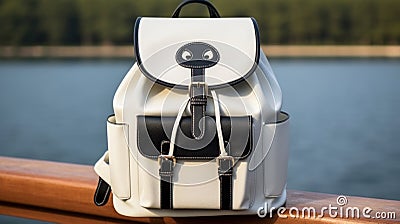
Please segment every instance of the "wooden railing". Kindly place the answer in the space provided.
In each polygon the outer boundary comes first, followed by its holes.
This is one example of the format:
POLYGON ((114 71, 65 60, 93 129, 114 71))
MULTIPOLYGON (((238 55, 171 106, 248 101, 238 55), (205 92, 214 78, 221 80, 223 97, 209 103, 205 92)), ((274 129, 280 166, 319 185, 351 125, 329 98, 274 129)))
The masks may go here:
MULTIPOLYGON (((400 58, 400 45, 384 45, 380 46, 368 45, 263 45, 262 48, 268 57, 371 57, 394 58, 400 58)), ((0 58, 128 58, 132 59, 134 55, 133 52, 133 46, 129 45, 130 46, 0 46, 0 58)))
POLYGON ((288 218, 278 217, 276 213, 272 218, 260 218, 256 215, 244 216, 173 218, 169 217, 157 218, 132 218, 119 215, 113 209, 111 200, 104 207, 96 207, 92 201, 98 178, 91 166, 23 159, 0 157, 0 214, 60 223, 102 223, 106 222, 113 223, 135 222, 154 223, 291 223, 295 222, 306 223, 330 223, 334 222, 347 223, 385 223, 400 222, 400 201, 387 200, 357 197, 351 196, 347 197, 348 203, 344 208, 348 206, 361 208, 369 207, 373 210, 369 215, 374 216, 376 212, 390 212, 396 216, 394 219, 375 219, 364 217, 357 218, 335 217, 330 217, 328 210, 323 211, 323 218, 303 217, 294 218, 290 216, 290 208, 294 207, 301 211, 301 209, 312 207, 316 209, 317 215, 321 215, 321 209, 327 205, 338 206, 336 201, 337 195, 289 190, 285 214, 288 218))

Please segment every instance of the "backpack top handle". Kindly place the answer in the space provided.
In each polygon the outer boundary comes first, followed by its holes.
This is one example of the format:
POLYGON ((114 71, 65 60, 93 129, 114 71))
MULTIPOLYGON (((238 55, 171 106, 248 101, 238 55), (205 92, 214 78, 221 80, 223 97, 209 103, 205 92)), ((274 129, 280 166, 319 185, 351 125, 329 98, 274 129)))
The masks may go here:
POLYGON ((210 18, 219 18, 221 17, 217 10, 212 3, 206 0, 187 0, 182 2, 181 2, 175 10, 172 16, 172 18, 178 18, 182 8, 187 5, 190 4, 196 3, 201 4, 207 6, 209 12, 210 18))

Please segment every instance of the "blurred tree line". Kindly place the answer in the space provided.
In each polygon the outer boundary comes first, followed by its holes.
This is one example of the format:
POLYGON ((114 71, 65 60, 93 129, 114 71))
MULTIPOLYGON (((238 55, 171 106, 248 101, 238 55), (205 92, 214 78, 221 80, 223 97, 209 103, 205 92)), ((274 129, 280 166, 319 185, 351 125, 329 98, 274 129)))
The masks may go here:
MULTIPOLYGON (((223 17, 250 16, 255 17, 260 28, 261 39, 264 44, 400 44, 400 0, 214 0, 213 2, 223 17)), ((169 17, 181 0, 40 0, 0 0, 0 45, 88 45, 111 44, 119 45, 132 43, 132 35, 134 22, 137 16, 154 16, 169 17)), ((183 11, 183 16, 207 16, 207 10, 198 5, 185 7, 183 11)))

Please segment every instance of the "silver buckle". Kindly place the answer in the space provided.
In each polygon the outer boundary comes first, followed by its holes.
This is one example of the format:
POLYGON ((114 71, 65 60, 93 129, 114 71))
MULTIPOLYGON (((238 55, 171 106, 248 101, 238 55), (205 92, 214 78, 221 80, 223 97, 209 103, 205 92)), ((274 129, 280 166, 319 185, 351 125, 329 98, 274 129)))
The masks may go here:
POLYGON ((216 159, 216 160, 219 165, 219 161, 223 159, 224 160, 231 160, 232 162, 232 166, 233 166, 235 161, 233 156, 218 156, 216 159))
POLYGON ((158 163, 161 167, 161 160, 163 159, 172 160, 173 162, 173 166, 177 165, 176 164, 176 160, 175 156, 163 155, 159 155, 158 158, 158 163))
POLYGON ((204 91, 205 91, 204 93, 206 97, 208 93, 208 86, 206 82, 191 82, 189 85, 189 93, 192 98, 192 89, 194 85, 196 88, 200 88, 200 87, 204 86, 204 91))

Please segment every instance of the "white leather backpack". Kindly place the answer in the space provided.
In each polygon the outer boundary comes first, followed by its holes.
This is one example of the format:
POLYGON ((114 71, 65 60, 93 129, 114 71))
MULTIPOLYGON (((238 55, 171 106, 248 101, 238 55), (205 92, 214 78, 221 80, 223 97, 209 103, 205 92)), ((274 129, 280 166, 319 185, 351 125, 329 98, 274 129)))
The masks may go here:
POLYGON ((286 182, 288 159, 289 115, 281 111, 282 96, 280 88, 264 53, 260 50, 259 33, 256 21, 252 18, 221 18, 213 5, 209 1, 189 0, 181 3, 170 18, 137 18, 134 30, 134 45, 136 62, 128 72, 115 93, 113 104, 115 114, 107 118, 108 150, 95 165, 95 170, 100 179, 95 195, 95 204, 100 206, 105 204, 112 188, 114 209, 122 215, 139 217, 162 216, 199 216, 255 214, 260 207, 277 208, 286 202, 286 182), (178 18, 182 7, 191 3, 199 3, 207 6, 211 18, 178 18))

